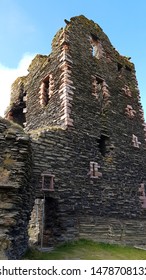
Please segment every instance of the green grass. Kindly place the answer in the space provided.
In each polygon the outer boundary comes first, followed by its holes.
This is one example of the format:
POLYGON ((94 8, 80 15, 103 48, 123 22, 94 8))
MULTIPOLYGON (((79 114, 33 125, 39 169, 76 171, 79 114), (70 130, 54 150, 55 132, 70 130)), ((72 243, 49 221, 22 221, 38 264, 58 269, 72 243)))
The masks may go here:
POLYGON ((84 260, 146 260, 146 251, 144 250, 138 249, 131 247, 117 245, 113 245, 93 242, 94 241, 84 240, 78 240, 80 241, 70 242, 72 243, 67 243, 56 248, 53 251, 49 252, 41 252, 37 250, 31 250, 33 249, 28 250, 25 256, 24 255, 24 259, 39 260, 74 260, 72 259, 79 260, 77 259, 84 260))

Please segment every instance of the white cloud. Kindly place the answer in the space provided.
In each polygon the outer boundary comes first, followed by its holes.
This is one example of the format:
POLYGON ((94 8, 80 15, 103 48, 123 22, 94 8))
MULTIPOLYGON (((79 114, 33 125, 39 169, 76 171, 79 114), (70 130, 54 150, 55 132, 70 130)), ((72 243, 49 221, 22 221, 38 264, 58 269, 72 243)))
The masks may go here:
POLYGON ((10 98, 11 86, 15 79, 20 76, 24 76, 28 74, 27 69, 35 55, 33 54, 24 54, 17 67, 18 68, 10 68, 6 67, 0 63, 0 116, 4 116, 4 112, 9 104, 10 98))

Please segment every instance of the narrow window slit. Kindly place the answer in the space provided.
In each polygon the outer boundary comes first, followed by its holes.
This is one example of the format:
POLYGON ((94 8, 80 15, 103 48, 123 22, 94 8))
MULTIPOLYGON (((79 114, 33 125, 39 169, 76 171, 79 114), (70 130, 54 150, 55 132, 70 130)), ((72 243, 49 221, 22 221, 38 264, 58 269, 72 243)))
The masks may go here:
POLYGON ((118 72, 120 72, 122 70, 123 66, 122 64, 118 63, 117 64, 118 72))
POLYGON ((108 151, 107 150, 107 142, 109 141, 109 137, 105 135, 101 135, 100 139, 98 139, 98 147, 100 152, 103 157, 105 157, 108 151))
POLYGON ((102 45, 99 39, 96 35, 92 34, 91 33, 90 41, 92 48, 92 55, 98 59, 99 59, 103 57, 103 53, 104 53, 102 45))

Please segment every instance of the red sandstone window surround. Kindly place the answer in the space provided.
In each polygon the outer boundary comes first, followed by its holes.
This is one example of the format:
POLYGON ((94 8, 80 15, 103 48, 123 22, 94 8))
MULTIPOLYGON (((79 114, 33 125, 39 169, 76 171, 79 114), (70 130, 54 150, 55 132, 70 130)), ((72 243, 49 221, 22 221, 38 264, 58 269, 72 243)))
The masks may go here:
POLYGON ((42 178, 42 190, 45 191, 54 191, 54 179, 55 175, 49 174, 41 174, 42 178))
POLYGON ((138 141, 138 137, 137 136, 133 134, 132 137, 132 142, 134 147, 139 148, 141 143, 141 142, 138 141))
POLYGON ((133 96, 132 95, 131 91, 129 87, 130 86, 125 85, 122 89, 124 91, 125 95, 127 95, 129 97, 133 96))
POLYGON ((92 94, 98 99, 102 99, 103 97, 102 88, 104 80, 100 77, 96 75, 97 76, 92 76, 92 94))
POLYGON ((47 76, 42 80, 39 93, 40 93, 40 103, 42 106, 46 106, 48 104, 49 100, 52 95, 54 91, 54 82, 52 74, 50 74, 47 76))
POLYGON ((133 118, 135 116, 136 112, 131 105, 127 105, 127 107, 125 109, 125 113, 131 118, 133 118))
POLYGON ((49 78, 48 81, 45 82, 45 81, 42 82, 40 88, 40 103, 42 106, 46 106, 48 104, 49 98, 49 78))
POLYGON ((90 162, 90 170, 88 174, 89 176, 90 174, 90 178, 98 178, 102 176, 102 173, 97 170, 100 168, 100 167, 98 163, 96 162, 90 162))
POLYGON ((96 35, 92 34, 91 33, 90 41, 92 48, 92 55, 96 57, 98 59, 102 58, 103 56, 103 48, 101 43, 99 39, 96 35))
POLYGON ((92 80, 92 96, 93 94, 98 101, 100 113, 103 113, 105 107, 106 108, 107 108, 111 102, 109 99, 110 96, 107 83, 105 81, 101 76, 95 75, 94 77, 93 75, 91 76, 92 80))
POLYGON ((140 186, 139 190, 140 194, 140 199, 142 204, 142 208, 145 208, 146 210, 146 187, 144 183, 141 183, 140 186))

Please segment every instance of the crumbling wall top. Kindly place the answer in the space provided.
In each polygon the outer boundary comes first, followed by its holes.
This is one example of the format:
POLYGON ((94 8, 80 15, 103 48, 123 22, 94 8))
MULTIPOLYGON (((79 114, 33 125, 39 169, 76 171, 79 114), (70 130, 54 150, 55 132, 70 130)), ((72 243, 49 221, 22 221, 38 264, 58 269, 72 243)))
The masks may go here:
POLYGON ((44 63, 48 61, 47 60, 48 56, 46 55, 37 54, 34 58, 29 66, 28 71, 29 72, 36 72, 37 69, 43 66, 44 63))

